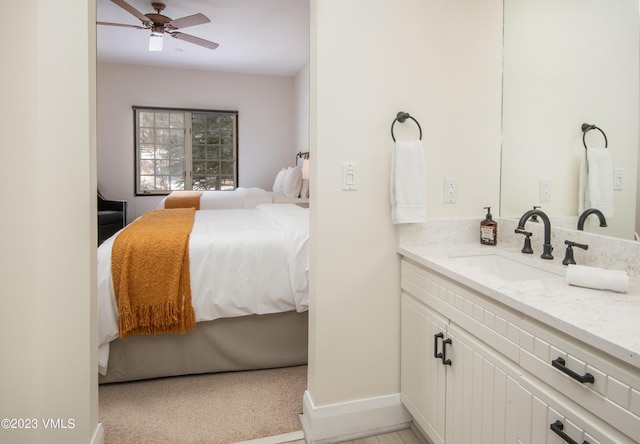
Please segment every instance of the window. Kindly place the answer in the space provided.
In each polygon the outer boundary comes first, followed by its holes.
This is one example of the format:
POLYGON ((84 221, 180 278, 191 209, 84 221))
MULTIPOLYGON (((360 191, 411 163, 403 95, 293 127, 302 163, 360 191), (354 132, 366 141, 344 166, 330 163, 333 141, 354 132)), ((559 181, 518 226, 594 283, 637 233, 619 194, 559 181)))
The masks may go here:
POLYGON ((151 195, 166 194, 175 190, 234 190, 237 185, 237 121, 238 113, 234 111, 206 111, 134 107, 135 125, 136 176, 136 195, 151 195))

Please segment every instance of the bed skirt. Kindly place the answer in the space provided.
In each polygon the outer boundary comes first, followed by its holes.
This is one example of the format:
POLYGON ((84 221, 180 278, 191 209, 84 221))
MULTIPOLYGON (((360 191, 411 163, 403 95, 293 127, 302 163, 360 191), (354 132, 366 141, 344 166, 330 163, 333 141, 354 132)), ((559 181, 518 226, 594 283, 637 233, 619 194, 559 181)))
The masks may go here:
POLYGON ((298 313, 290 310, 290 312, 219 319, 198 323, 195 330, 182 335, 170 334, 151 336, 131 336, 123 340, 116 340, 111 343, 107 374, 99 376, 99 384, 183 375, 231 371, 264 369, 307 364, 308 351, 308 312, 298 313))

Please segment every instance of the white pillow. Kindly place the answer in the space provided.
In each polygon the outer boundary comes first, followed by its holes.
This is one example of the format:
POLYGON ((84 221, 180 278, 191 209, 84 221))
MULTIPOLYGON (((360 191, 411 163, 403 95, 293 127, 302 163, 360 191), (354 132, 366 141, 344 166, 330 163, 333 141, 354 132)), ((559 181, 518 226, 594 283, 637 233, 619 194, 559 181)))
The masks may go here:
POLYGON ((273 188, 273 192, 281 194, 283 189, 284 180, 288 170, 283 167, 277 174, 274 183, 273 188))
POLYGON ((300 198, 308 198, 309 196, 309 179, 302 179, 302 183, 300 193, 300 198))
POLYGON ((285 176, 283 185, 282 186, 282 194, 289 198, 296 198, 299 196, 302 183, 302 172, 301 168, 296 166, 297 167, 289 167, 285 176))

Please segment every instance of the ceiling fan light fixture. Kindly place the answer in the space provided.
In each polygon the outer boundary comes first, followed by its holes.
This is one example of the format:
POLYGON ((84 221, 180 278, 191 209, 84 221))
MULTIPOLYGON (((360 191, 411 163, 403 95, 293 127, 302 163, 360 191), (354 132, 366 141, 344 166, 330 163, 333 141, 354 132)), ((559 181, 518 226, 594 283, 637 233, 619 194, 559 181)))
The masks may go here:
POLYGON ((149 51, 162 51, 163 41, 163 37, 165 33, 175 38, 210 49, 215 49, 219 46, 218 43, 213 42, 194 36, 175 31, 187 27, 194 26, 210 22, 209 18, 200 13, 189 15, 175 20, 160 13, 165 9, 164 3, 156 2, 152 2, 152 6, 156 13, 143 14, 124 0, 110 0, 137 18, 142 22, 142 26, 97 21, 97 24, 124 27, 129 27, 144 30, 151 30, 151 36, 149 42, 149 51))
POLYGON ((160 24, 153 24, 151 27, 151 34, 154 36, 161 36, 164 34, 165 30, 164 25, 160 24))
POLYGON ((162 51, 163 47, 163 34, 158 35, 153 33, 152 33, 149 40, 149 46, 148 50, 151 51, 162 51))

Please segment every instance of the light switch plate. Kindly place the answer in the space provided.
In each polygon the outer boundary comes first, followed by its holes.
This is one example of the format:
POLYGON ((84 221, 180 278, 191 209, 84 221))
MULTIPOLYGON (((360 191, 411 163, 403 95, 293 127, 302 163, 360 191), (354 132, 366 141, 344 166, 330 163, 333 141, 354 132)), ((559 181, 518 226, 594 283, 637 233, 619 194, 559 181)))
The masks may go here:
POLYGON ((623 169, 621 168, 614 168, 614 184, 613 189, 616 190, 622 190, 623 188, 623 169))
POLYGON ((351 162, 342 162, 342 189, 346 191, 350 191, 357 190, 357 163, 351 162))

